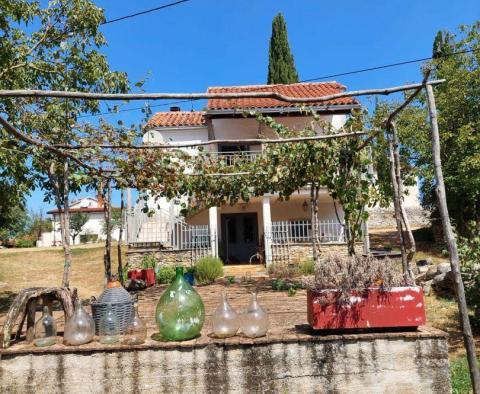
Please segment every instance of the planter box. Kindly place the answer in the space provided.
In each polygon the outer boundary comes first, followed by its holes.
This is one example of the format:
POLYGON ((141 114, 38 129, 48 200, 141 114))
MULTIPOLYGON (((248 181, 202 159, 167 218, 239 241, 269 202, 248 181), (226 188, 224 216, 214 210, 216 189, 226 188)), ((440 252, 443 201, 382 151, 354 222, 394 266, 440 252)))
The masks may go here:
POLYGON ((419 287, 395 287, 387 290, 376 288, 369 288, 362 292, 358 291, 351 292, 349 302, 342 304, 338 303, 339 292, 335 290, 307 291, 307 304, 308 322, 313 329, 323 330, 338 329, 375 328, 414 327, 424 325, 426 321, 423 289, 419 287))
POLYGON ((143 280, 143 274, 141 269, 136 269, 132 270, 129 270, 128 273, 128 278, 134 280, 139 280, 137 279, 143 280))
POLYGON ((136 269, 128 271, 128 278, 134 280, 143 280, 145 283, 147 287, 155 285, 155 273, 153 268, 148 268, 150 269, 136 269))
POLYGON ((142 278, 145 282, 147 287, 149 287, 155 285, 155 272, 153 268, 148 268, 150 269, 142 269, 142 278))

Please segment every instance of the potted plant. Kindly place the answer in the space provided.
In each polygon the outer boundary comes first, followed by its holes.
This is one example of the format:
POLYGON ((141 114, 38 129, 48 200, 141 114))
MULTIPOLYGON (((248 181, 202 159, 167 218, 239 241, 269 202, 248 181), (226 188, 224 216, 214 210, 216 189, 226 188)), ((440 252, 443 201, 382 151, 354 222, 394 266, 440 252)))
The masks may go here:
POLYGON ((144 256, 143 257, 142 262, 141 279, 145 281, 147 287, 152 286, 155 284, 155 269, 157 262, 157 258, 152 254, 148 254, 144 256))
POLYGON ((376 260, 372 256, 352 257, 344 257, 337 254, 331 254, 321 261, 315 269, 315 278, 307 283, 307 304, 308 322, 313 329, 321 330, 370 328, 384 328, 417 327, 426 323, 423 289, 408 282, 396 267, 394 262, 389 260, 376 260))

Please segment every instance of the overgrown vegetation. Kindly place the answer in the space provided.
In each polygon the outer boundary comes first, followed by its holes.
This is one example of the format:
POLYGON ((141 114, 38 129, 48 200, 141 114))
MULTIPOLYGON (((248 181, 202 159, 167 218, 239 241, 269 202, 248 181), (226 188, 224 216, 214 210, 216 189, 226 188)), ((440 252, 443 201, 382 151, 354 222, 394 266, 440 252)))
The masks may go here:
POLYGON ((467 394, 472 393, 472 389, 469 372, 468 363, 466 357, 460 357, 450 362, 451 381, 452 385, 452 394, 467 394))
POLYGON ((153 254, 147 254, 143 256, 142 261, 142 268, 145 269, 155 268, 157 265, 158 261, 155 255, 153 254))
POLYGON ((474 311, 476 319, 480 319, 480 235, 469 237, 468 239, 459 237, 459 255, 461 263, 461 272, 465 287, 465 292, 468 306, 474 311))
POLYGON ((219 258, 213 257, 204 257, 197 262, 195 266, 195 278, 199 284, 205 284, 212 283, 216 279, 223 276, 223 262, 219 258))

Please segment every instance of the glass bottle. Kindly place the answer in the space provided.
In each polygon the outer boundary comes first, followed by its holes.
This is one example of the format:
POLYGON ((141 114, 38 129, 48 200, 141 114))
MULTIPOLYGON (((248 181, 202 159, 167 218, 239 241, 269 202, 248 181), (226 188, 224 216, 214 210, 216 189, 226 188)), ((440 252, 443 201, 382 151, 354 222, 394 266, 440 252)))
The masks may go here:
POLYGON ((176 277, 162 295, 156 307, 156 321, 159 328, 160 337, 167 340, 179 341, 191 339, 199 335, 204 323, 205 317, 204 305, 199 295, 193 287, 184 279, 183 272, 183 267, 176 267, 176 277))
POLYGON ((117 316, 113 313, 112 304, 108 303, 106 311, 104 315, 100 318, 99 325, 99 342, 103 344, 111 344, 118 343, 120 338, 120 327, 119 322, 117 316))
POLYGON ((54 345, 56 342, 56 338, 57 332, 56 327, 56 323, 54 319, 50 313, 48 307, 44 305, 43 309, 43 313, 40 319, 36 322, 35 327, 35 335, 34 344, 39 347, 44 347, 54 345))
POLYGON ((213 333, 216 337, 223 338, 230 337, 234 336, 237 332, 239 328, 240 324, 239 320, 238 315, 228 302, 227 296, 225 290, 221 296, 221 300, 219 305, 212 316, 212 329, 213 333))
POLYGON ((147 335, 147 328, 145 324, 138 314, 138 302, 134 302, 134 316, 132 320, 128 326, 123 338, 123 343, 128 345, 132 345, 141 344, 145 342, 147 335))
POLYGON ((66 322, 64 330, 64 343, 68 345, 72 345, 76 346, 88 343, 92 341, 95 333, 95 323, 93 319, 83 308, 78 298, 75 301, 75 309, 73 314, 66 322))
POLYGON ((252 293, 251 301, 249 306, 246 312, 242 315, 241 320, 241 330, 245 336, 252 338, 260 337, 266 335, 269 325, 268 316, 266 312, 261 308, 257 301, 257 293, 252 293))

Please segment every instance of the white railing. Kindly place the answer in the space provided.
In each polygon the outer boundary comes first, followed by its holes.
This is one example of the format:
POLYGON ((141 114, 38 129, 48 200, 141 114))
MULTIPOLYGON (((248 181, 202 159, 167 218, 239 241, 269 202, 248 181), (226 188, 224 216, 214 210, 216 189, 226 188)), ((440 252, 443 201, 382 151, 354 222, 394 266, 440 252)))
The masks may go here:
POLYGON ((229 166, 237 164, 237 163, 252 162, 256 161, 262 154, 262 151, 233 151, 229 152, 209 152, 206 154, 206 158, 217 161, 229 166))
POLYGON ((166 211, 162 210, 156 210, 150 213, 144 212, 141 206, 139 205, 129 213, 127 212, 127 244, 134 247, 145 246, 152 246, 175 250, 191 250, 198 254, 205 255, 210 252, 212 241, 208 225, 190 225, 166 211))
MULTIPOLYGON (((310 220, 293 220, 291 221, 278 221, 272 222, 271 235, 272 243, 306 243, 312 241, 312 225, 310 220)), ((323 220, 318 222, 318 238, 320 243, 330 243, 343 242, 345 241, 344 232, 344 226, 336 220, 323 220)))

